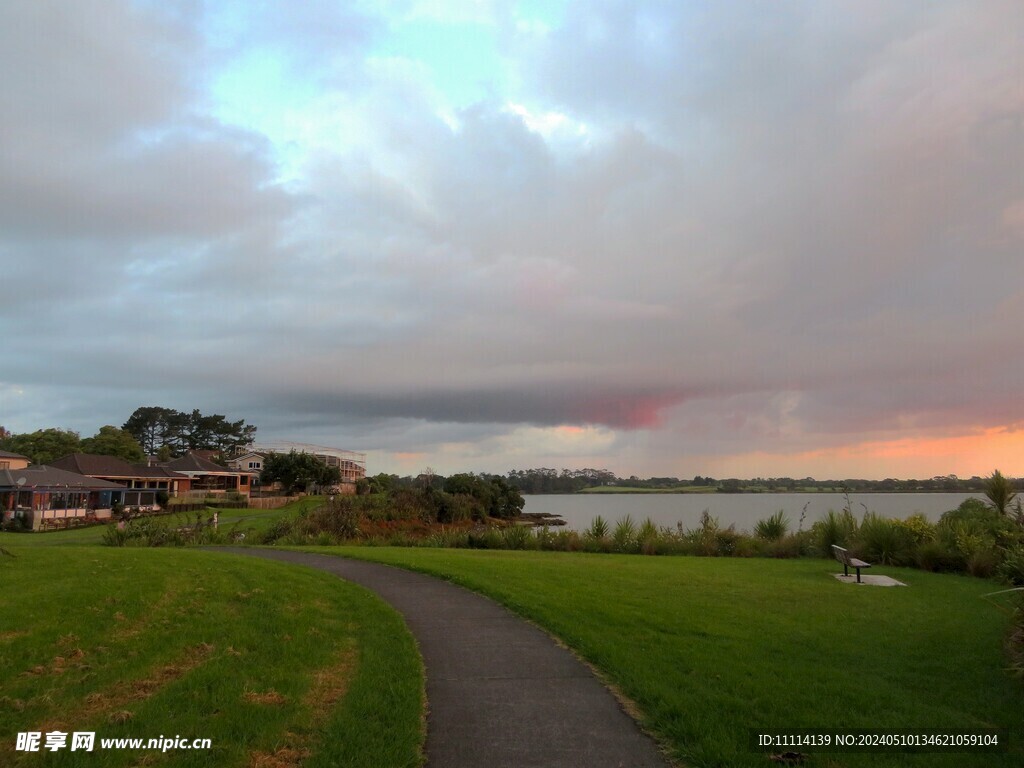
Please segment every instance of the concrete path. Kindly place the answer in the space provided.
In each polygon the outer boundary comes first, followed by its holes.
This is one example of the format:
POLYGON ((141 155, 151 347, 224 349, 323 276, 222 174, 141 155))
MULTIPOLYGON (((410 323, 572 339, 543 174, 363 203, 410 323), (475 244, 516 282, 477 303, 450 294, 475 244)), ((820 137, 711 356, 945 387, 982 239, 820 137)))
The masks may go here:
POLYGON ((541 631, 488 598, 436 578, 379 564, 302 552, 240 548, 216 548, 222 551, 283 561, 324 570, 372 590, 399 611, 418 642, 425 666, 428 713, 425 752, 430 768, 665 768, 670 764, 590 670, 541 631))

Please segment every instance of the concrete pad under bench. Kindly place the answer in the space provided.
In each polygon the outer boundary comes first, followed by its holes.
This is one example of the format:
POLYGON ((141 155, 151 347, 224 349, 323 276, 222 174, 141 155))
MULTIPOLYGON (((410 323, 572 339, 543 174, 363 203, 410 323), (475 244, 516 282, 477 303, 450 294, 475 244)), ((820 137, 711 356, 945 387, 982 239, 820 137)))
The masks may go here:
MULTIPOLYGON (((888 576, 880 575, 862 575, 860 584, 886 587, 901 586, 907 586, 906 584, 888 576)), ((847 583, 858 584, 856 578, 853 574, 847 575, 840 573, 833 574, 836 579, 842 582, 847 583)))

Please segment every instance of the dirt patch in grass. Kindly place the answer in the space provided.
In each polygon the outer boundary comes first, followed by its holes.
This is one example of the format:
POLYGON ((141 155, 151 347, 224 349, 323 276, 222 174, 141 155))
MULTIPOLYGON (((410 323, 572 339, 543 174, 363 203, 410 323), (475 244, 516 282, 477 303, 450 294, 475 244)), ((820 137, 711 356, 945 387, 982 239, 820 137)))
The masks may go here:
POLYGON ((311 754, 306 750, 285 746, 272 753, 256 752, 250 754, 249 768, 297 768, 311 754))
POLYGON ((265 692, 259 692, 246 690, 242 695, 242 699, 247 702, 265 705, 279 705, 283 704, 288 700, 283 695, 272 689, 265 692))
MULTIPOLYGON (((247 765, 251 768, 294 768, 302 764, 303 760, 311 754, 310 748, 315 736, 315 732, 325 724, 335 706, 344 698, 357 666, 357 650, 350 646, 340 651, 331 663, 313 673, 311 685, 302 699, 303 709, 308 713, 307 732, 301 735, 290 731, 286 734, 285 745, 273 752, 255 751, 250 753, 247 765)), ((252 700, 248 693, 242 697, 252 700)))
MULTIPOLYGON (((122 722, 132 716, 131 712, 124 708, 128 705, 146 700, 152 696, 163 687, 180 678, 207 660, 212 654, 214 646, 202 643, 188 649, 174 662, 154 668, 146 678, 120 682, 103 691, 93 692, 86 696, 81 704, 70 708, 74 710, 76 724, 104 717, 115 718, 122 722)), ((59 719, 45 722, 41 727, 42 731, 68 730, 69 724, 59 719)))
POLYGON ((357 650, 353 647, 347 647, 337 655, 333 663, 314 672, 312 685, 304 698, 304 704, 310 709, 312 721, 318 725, 325 721, 333 708, 344 698, 357 665, 357 650))

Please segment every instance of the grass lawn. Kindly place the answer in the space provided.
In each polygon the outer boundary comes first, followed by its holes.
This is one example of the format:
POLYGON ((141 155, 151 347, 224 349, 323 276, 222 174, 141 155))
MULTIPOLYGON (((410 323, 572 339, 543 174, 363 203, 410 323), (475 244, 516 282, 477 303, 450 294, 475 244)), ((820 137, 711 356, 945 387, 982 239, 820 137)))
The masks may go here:
POLYGON ((798 728, 887 730, 946 729, 959 732, 994 726, 1010 733, 1009 754, 936 754, 852 753, 815 755, 806 766, 1018 766, 1024 764, 1024 686, 1007 675, 1002 647, 1008 619, 980 596, 1000 588, 990 581, 894 568, 877 569, 908 583, 910 588, 878 588, 841 584, 830 576, 837 564, 822 560, 791 561, 602 555, 576 553, 367 548, 321 548, 329 552, 403 566, 435 574, 488 594, 562 638, 639 705, 645 725, 662 739, 675 759, 690 766, 764 766, 778 764, 747 748, 751 728, 770 732, 798 728))
MULTIPOLYGON (((295 514, 323 503, 323 497, 311 496, 299 499, 281 508, 269 510, 253 509, 225 509, 219 511, 218 526, 223 531, 237 530, 241 532, 263 531, 280 518, 295 514)), ((101 545, 106 525, 93 525, 86 527, 25 533, 0 533, 0 546, 9 548, 13 546, 22 547, 80 545, 101 545)), ((153 517, 170 525, 184 525, 194 521, 198 513, 206 520, 213 513, 212 508, 201 512, 175 513, 153 517)))
MULTIPOLYGON (((59 535, 6 535, 2 543, 16 557, 0 556, 3 591, 0 618, 0 765, 201 766, 418 766, 422 747, 423 673, 415 645, 399 616, 371 593, 326 574, 267 561, 193 550, 18 546, 19 542, 59 535), (18 732, 95 731, 97 749, 91 753, 66 749, 45 755, 14 751, 18 732), (100 738, 155 737, 211 738, 209 751, 100 750, 100 738)), ((89 531, 67 531, 69 538, 89 531)))

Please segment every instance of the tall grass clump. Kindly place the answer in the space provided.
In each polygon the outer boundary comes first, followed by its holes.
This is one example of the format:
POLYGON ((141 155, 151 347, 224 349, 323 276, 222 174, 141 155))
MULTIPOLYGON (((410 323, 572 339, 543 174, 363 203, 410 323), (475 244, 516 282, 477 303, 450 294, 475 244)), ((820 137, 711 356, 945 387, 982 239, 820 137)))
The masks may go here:
POLYGON ((914 561, 915 549, 914 542, 904 526, 897 521, 882 517, 872 512, 866 512, 856 535, 853 549, 862 557, 870 561, 890 565, 908 565, 914 561))
POLYGON ((586 532, 586 536, 591 539, 597 541, 602 541, 608 538, 609 532, 609 525, 601 515, 597 515, 592 521, 586 532))
POLYGON ((780 509, 779 511, 765 519, 760 520, 756 523, 754 532, 756 536, 767 541, 777 541, 783 538, 787 533, 789 528, 790 522, 784 511, 780 509))
POLYGON ((533 549, 537 548, 537 539, 533 535, 529 527, 521 525, 512 525, 502 529, 502 538, 505 549, 518 550, 533 549))
POLYGON ((637 541, 639 549, 642 554, 657 554, 660 535, 658 529, 649 516, 641 524, 637 532, 637 541))
POLYGON ((636 527, 630 514, 616 522, 612 537, 613 548, 616 552, 627 553, 635 552, 637 549, 637 534, 636 527))
POLYGON ((820 556, 829 558, 833 556, 832 546, 837 545, 845 548, 849 547, 857 531, 857 521, 853 515, 847 508, 838 513, 833 510, 829 510, 826 516, 812 525, 811 534, 814 546, 820 556))

